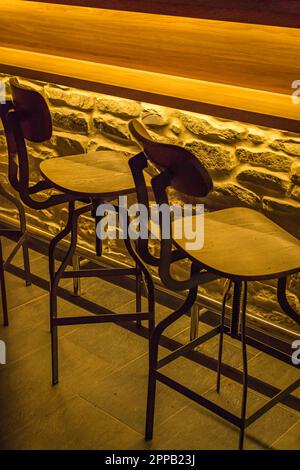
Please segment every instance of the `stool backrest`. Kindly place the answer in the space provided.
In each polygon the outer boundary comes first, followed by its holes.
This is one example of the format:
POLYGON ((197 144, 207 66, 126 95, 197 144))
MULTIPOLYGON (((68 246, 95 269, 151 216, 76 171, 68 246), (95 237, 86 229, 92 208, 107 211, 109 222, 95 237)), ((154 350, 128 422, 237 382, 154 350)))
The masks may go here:
MULTIPOLYGON (((137 119, 129 122, 129 130, 144 152, 131 158, 129 163, 136 187, 138 202, 144 204, 149 208, 146 184, 143 172, 147 167, 147 162, 151 161, 159 171, 157 175, 152 178, 151 182, 156 202, 160 206, 168 203, 167 187, 171 187, 187 195, 197 197, 205 197, 213 187, 212 180, 208 172, 199 160, 187 150, 178 146, 154 142, 146 128, 137 119)), ((151 260, 148 247, 148 240, 138 240, 137 247, 140 256, 149 264, 153 264, 159 267, 159 274, 164 284, 172 290, 182 290, 189 289, 197 284, 207 273, 198 272, 198 267, 192 267, 191 278, 181 281, 173 278, 171 271, 171 264, 187 256, 180 250, 174 249, 172 241, 171 217, 169 223, 168 238, 162 237, 160 241, 160 257, 151 260)), ((163 233, 162 217, 160 213, 160 228, 163 233)))
POLYGON ((11 78, 10 83, 12 96, 12 100, 0 106, 0 115, 3 125, 7 143, 9 160, 8 163, 8 172, 9 180, 14 189, 19 193, 22 200, 29 206, 37 204, 30 198, 30 194, 36 193, 35 186, 37 190, 41 188, 40 183, 30 188, 29 183, 29 166, 26 140, 33 142, 40 143, 50 139, 52 135, 52 122, 50 112, 46 102, 42 95, 35 90, 20 84, 16 78, 11 78))
POLYGON ((204 197, 212 190, 213 186, 212 179, 202 163, 190 152, 186 149, 175 145, 166 144, 153 141, 150 135, 144 126, 137 120, 132 120, 129 124, 129 130, 133 136, 143 149, 147 158, 159 168, 169 170, 172 175, 172 179, 171 186, 175 189, 187 195, 197 197, 204 197))
POLYGON ((52 135, 52 121, 50 112, 47 104, 43 96, 38 92, 24 85, 20 84, 16 78, 10 80, 13 105, 18 117, 20 127, 24 139, 38 143, 46 141, 50 139, 52 135))

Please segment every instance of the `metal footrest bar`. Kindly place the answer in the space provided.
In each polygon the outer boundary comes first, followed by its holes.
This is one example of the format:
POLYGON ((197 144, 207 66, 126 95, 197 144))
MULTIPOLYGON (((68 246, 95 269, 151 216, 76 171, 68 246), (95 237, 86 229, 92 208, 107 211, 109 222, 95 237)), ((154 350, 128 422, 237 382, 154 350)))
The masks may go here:
MULTIPOLYGON (((246 344, 253 347, 258 350, 267 354, 275 358, 292 366, 291 357, 290 353, 286 353, 283 351, 275 348, 271 346, 253 338, 247 335, 246 340, 246 344)), ((230 336, 230 328, 227 324, 224 327, 224 332, 225 334, 230 336)), ((241 341, 241 336, 239 333, 234 339, 241 341)))
POLYGON ((98 268, 100 269, 83 269, 79 270, 65 271, 61 276, 61 278, 78 278, 91 277, 112 276, 129 275, 137 273, 135 268, 122 268, 108 269, 104 269, 98 268))
POLYGON ((26 239, 26 234, 23 234, 19 239, 18 241, 9 255, 5 261, 3 265, 3 269, 6 270, 8 265, 9 265, 17 253, 24 243, 26 239))
POLYGON ((52 368, 52 385, 58 384, 58 334, 57 330, 58 326, 69 325, 104 323, 110 322, 115 323, 129 322, 145 320, 149 321, 149 331, 151 332, 154 327, 154 287, 152 279, 146 267, 131 246, 129 240, 125 239, 126 246, 129 253, 137 265, 134 267, 108 269, 94 268, 88 269, 83 269, 79 266, 75 266, 75 270, 70 271, 66 271, 75 253, 78 233, 78 218, 89 209, 96 209, 95 200, 92 204, 79 209, 75 209, 75 201, 69 201, 68 221, 65 227, 51 242, 49 248, 50 293, 50 320, 51 342, 52 368), (105 309, 99 307, 99 315, 96 311, 96 316, 62 317, 57 316, 58 311, 57 298, 59 282, 61 278, 70 278, 75 279, 96 277, 115 276, 138 275, 137 266, 146 279, 149 288, 148 303, 148 312, 142 312, 137 307, 137 312, 133 313, 118 314, 114 313, 104 313, 105 309), (57 243, 70 234, 71 236, 68 250, 61 263, 59 269, 55 272, 55 250, 57 243))
MULTIPOLYGON (((290 366, 294 366, 293 365, 291 361, 291 355, 275 348, 269 345, 263 343, 250 337, 246 337, 246 344, 251 346, 258 350, 263 352, 290 365, 290 366)), ((242 336, 238 335, 235 339, 240 340, 242 336)))
MULTIPOLYGON (((155 370, 155 375, 158 381, 166 385, 190 399, 202 406, 241 429, 243 423, 241 418, 237 416, 203 396, 198 394, 190 389, 167 376, 155 370)), ((281 391, 276 395, 257 411, 247 418, 243 427, 247 428, 279 402, 286 396, 290 394, 300 386, 300 378, 285 389, 281 391)))
POLYGON ((163 383, 178 392, 209 410, 238 427, 241 428, 242 422, 241 418, 240 418, 227 410, 201 395, 198 394, 190 389, 179 383, 175 381, 169 377, 159 372, 155 371, 155 375, 158 381, 163 383))
POLYGON ((16 229, 0 229, 0 236, 5 236, 3 237, 11 238, 15 241, 24 233, 20 230, 16 229))
POLYGON ((300 386, 300 379, 299 379, 293 383, 283 390, 278 393, 263 406, 250 416, 246 419, 245 427, 247 427, 253 423, 254 422, 278 403, 286 396, 290 394, 300 386))
POLYGON ((101 314, 94 316, 70 317, 66 317, 56 318, 52 319, 53 324, 58 326, 65 326, 83 324, 88 324, 103 323, 112 322, 116 323, 126 321, 136 321, 137 319, 144 320, 149 320, 150 313, 146 312, 144 313, 139 313, 117 314, 101 314))
POLYGON ((184 345, 165 357, 158 361, 156 368, 157 369, 159 369, 163 367, 171 362, 177 358, 183 355, 187 352, 202 344, 215 336, 220 333, 221 325, 218 325, 218 326, 200 337, 197 338, 184 345))

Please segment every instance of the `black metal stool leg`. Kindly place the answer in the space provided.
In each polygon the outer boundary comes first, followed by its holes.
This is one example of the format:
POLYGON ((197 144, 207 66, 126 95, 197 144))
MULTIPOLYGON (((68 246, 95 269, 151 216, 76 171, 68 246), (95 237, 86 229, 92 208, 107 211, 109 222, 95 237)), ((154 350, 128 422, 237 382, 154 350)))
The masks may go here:
MULTIPOLYGON (((22 247, 23 255, 24 269, 26 286, 30 286, 31 285, 31 281, 30 262, 28 244, 27 239, 26 237, 23 243, 22 247)), ((16 206, 19 212, 20 227, 23 235, 27 233, 26 221, 26 217, 25 210, 23 206, 19 201, 14 198, 14 203, 16 206)))
POLYGON ((231 329, 230 333, 232 338, 234 339, 238 339, 239 337, 239 329, 241 301, 242 286, 242 282, 235 281, 234 283, 233 300, 232 306, 231 323, 231 329))
POLYGON ((49 260, 50 282, 50 314, 51 336, 52 375, 52 384, 54 385, 58 383, 58 329, 56 322, 57 316, 57 291, 59 282, 67 266, 73 255, 76 248, 77 236, 77 221, 80 211, 75 215, 75 204, 73 201, 69 203, 69 216, 67 224, 64 230, 53 239, 49 248, 49 260), (54 253, 55 247, 60 240, 70 232, 71 230, 71 242, 68 251, 57 272, 55 274, 54 261, 55 263, 54 253))
MULTIPOLYGON (((136 312, 141 312, 142 310, 142 295, 143 281, 142 272, 138 264, 136 264, 136 312)), ((139 328, 142 324, 140 319, 139 318, 136 322, 136 326, 139 328)))
POLYGON ((232 283, 229 279, 228 284, 223 297, 222 308, 221 321, 220 328, 219 348, 218 355, 217 381, 216 389, 218 394, 220 391, 221 380, 222 364, 223 349, 224 335, 225 317, 226 311, 226 304, 229 293, 231 289, 232 283))
MULTIPOLYGON (((51 332, 52 367, 52 381, 53 385, 58 384, 58 345, 57 306, 58 288, 59 282, 71 261, 76 249, 78 229, 78 217, 90 210, 91 205, 87 205, 75 210, 75 202, 73 201, 69 203, 69 216, 67 224, 63 232, 65 234, 71 231, 71 239, 68 251, 56 273, 52 271, 53 269, 53 257, 49 264, 51 276, 50 293, 50 310, 51 332)), ((56 241, 62 238, 62 234, 60 234, 56 237, 56 241)), ((53 244, 51 249, 53 252, 53 244)))
POLYGON ((155 291, 153 281, 151 276, 149 272, 148 272, 147 276, 145 276, 145 272, 142 277, 142 282, 143 290, 148 300, 148 310, 151 314, 149 317, 148 325, 149 333, 149 337, 150 337, 155 326, 154 316, 155 306, 155 291))
POLYGON ((149 365, 148 390, 147 395, 146 425, 145 434, 145 440, 152 440, 153 436, 154 418, 155 407, 156 389, 156 367, 158 355, 158 348, 159 340, 160 336, 151 335, 153 336, 150 338, 149 365))
POLYGON ((54 294, 51 297, 51 352, 52 374, 52 385, 56 385, 58 382, 58 329, 55 323, 55 319, 57 318, 57 295, 54 288, 53 290, 54 294))
POLYGON ((151 275, 141 259, 134 249, 128 236, 124 240, 127 251, 135 262, 143 276, 141 279, 146 281, 147 289, 149 320, 149 338, 154 330, 155 322, 155 293, 154 284, 151 275))
POLYGON ((182 305, 174 312, 160 322, 154 329, 150 338, 149 347, 149 375, 147 401, 146 421, 145 440, 151 440, 153 436, 154 417, 156 390, 156 374, 157 368, 158 350, 160 338, 163 332, 168 326, 172 324, 182 316, 188 312, 196 301, 198 286, 197 286, 190 289, 187 297, 182 305))
MULTIPOLYGON (((55 276, 55 250, 59 242, 69 234, 72 228, 72 215, 74 211, 74 202, 69 202, 69 214, 67 223, 63 230, 56 235, 51 241, 49 245, 48 252, 49 267, 50 289, 50 295, 55 276)), ((51 301, 50 303, 50 332, 52 327, 52 323, 51 318, 52 318, 51 311, 51 301)))
POLYGON ((31 277, 30 264, 29 251, 27 242, 26 240, 22 246, 23 253, 24 269, 26 286, 30 286, 31 284, 31 277))
MULTIPOLYGON (((80 278, 73 277, 73 295, 78 297, 79 296, 81 295, 81 282, 80 278)), ((72 259, 72 262, 73 268, 75 271, 80 270, 80 261, 79 256, 75 254, 72 259)))
POLYGON ((152 283, 148 282, 147 284, 148 288, 148 310, 151 314, 149 317, 148 330, 149 328, 149 338, 150 338, 152 334, 155 327, 155 294, 154 285, 152 280, 150 276, 151 282, 152 283))
POLYGON ((93 200, 92 203, 92 209, 91 214, 95 221, 95 246, 96 256, 101 257, 103 249, 103 246, 101 238, 99 238, 97 232, 97 228, 98 224, 100 224, 103 218, 102 214, 101 216, 97 215, 97 211, 98 205, 102 202, 99 200, 93 200))
POLYGON ((4 268, 3 263, 4 265, 2 250, 2 243, 0 238, 0 277, 1 297, 2 308, 3 318, 3 322, 4 326, 8 326, 9 325, 8 314, 7 303, 6 290, 5 279, 4 268))
POLYGON ((194 304, 191 309, 190 314, 190 341, 192 341, 199 337, 199 306, 196 304, 194 304))
POLYGON ((247 295, 247 282, 244 282, 244 292, 242 305, 241 320, 241 339, 242 345, 243 367, 243 391, 242 396, 241 419, 241 426, 239 440, 239 450, 243 450, 244 439, 246 423, 247 400, 248 390, 248 369, 247 356, 246 333, 246 317, 247 295))

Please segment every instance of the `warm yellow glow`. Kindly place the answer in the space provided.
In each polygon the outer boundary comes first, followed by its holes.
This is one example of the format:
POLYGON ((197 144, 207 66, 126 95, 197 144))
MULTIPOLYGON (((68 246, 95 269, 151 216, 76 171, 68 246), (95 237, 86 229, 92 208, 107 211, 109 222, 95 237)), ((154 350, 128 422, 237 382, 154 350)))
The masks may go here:
POLYGON ((93 89, 100 92, 109 92, 106 85, 111 86, 111 95, 116 87, 121 87, 124 91, 118 90, 124 96, 133 91, 150 92, 159 95, 174 98, 174 107, 176 107, 176 98, 199 103, 199 112, 201 112, 201 103, 214 105, 292 119, 299 121, 300 110, 298 106, 292 104, 291 97, 287 95, 273 93, 221 84, 150 72, 66 58, 4 48, 0 48, 0 69, 17 74, 22 71, 23 75, 31 78, 44 80, 48 78, 56 83, 74 85, 74 79, 80 79, 84 88, 93 89))
POLYGON ((300 62, 298 58, 300 47, 300 30, 298 29, 225 22, 199 19, 49 4, 18 0, 2 0, 0 30, 3 45, 0 49, 0 71, 92 90, 195 111, 275 127, 292 130, 298 129, 300 106, 293 105, 291 99, 291 83, 300 77, 300 62), (294 121, 290 123, 278 123, 271 119, 257 118, 257 114, 287 118, 294 121), (242 110, 242 114, 235 114, 231 110, 242 110))
POLYGON ((300 47, 300 29, 255 25, 161 15, 50 4, 18 0, 2 0, 0 30, 2 46, 33 51, 147 71, 163 73, 195 79, 223 83, 281 93, 289 94, 291 82, 300 77, 299 51, 300 47))

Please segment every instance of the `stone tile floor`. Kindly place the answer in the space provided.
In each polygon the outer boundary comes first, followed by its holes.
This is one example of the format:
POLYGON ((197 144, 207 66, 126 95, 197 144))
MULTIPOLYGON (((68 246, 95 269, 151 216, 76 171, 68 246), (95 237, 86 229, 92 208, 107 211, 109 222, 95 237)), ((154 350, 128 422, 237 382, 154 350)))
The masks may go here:
MULTIPOLYGON (((60 381, 57 387, 51 387, 50 360, 50 345, 48 311, 48 292, 35 285, 26 288, 23 280, 7 272, 7 284, 10 325, 7 329, 0 325, 0 339, 5 340, 7 345, 7 365, 0 367, 0 449, 236 449, 238 444, 238 432, 236 428, 163 385, 158 383, 154 440, 147 444, 143 438, 145 415, 147 375, 147 339, 136 330, 132 331, 114 324, 72 326, 59 328, 59 353, 60 381)), ((300 412, 280 403, 246 430, 245 449, 300 449, 300 412)), ((215 393, 215 372, 209 368, 182 357, 165 368, 168 374, 234 412, 239 413, 242 386, 227 378, 223 378, 221 395, 215 393)), ((134 294, 128 290, 117 287, 103 280, 83 281, 84 297, 100 303, 108 309, 119 312, 134 311, 134 294)), ((250 373, 277 386, 287 386, 299 372, 250 348, 249 357, 250 373)), ((189 336, 189 319, 185 316, 167 331, 168 337, 184 342, 189 336)), ((34 274, 44 279, 48 278, 48 265, 46 257, 31 250, 31 267, 34 274)), ((224 357, 229 364, 237 368, 241 368, 241 352, 238 344, 226 339, 224 357)), ((60 312, 65 315, 83 314, 82 308, 61 298, 59 304, 60 312)), ((252 389, 249 395, 248 412, 254 411, 268 399, 252 389)), ((208 356, 216 357, 217 343, 215 338, 199 349, 208 356)), ((158 305, 158 317, 162 318, 169 310, 166 306, 158 305)), ((13 262, 19 267, 22 263, 21 254, 13 262)), ((71 288, 71 280, 63 280, 64 287, 71 288)), ((208 327, 201 323, 199 331, 206 331, 208 327)), ((5 250, 9 249, 10 242, 5 241, 5 250)), ((161 355, 167 351, 162 347, 161 355)))

